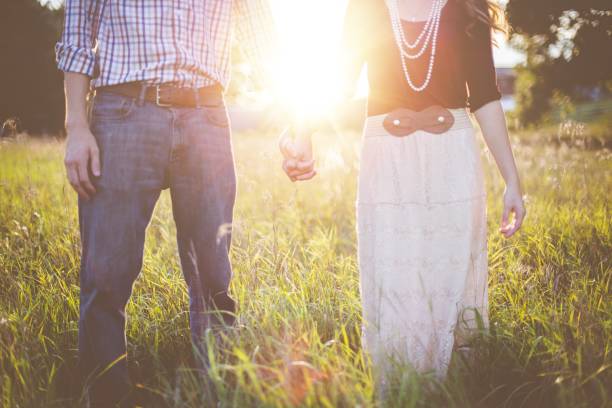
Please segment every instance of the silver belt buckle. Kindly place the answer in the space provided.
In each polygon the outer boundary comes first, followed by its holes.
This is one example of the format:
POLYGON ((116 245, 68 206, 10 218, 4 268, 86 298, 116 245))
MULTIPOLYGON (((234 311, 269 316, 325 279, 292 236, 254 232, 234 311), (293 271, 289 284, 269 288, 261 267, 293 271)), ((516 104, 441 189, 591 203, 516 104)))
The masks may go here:
POLYGON ((155 86, 156 90, 156 104, 157 106, 167 108, 172 107, 172 105, 170 104, 165 104, 160 102, 160 85, 157 85, 155 86))

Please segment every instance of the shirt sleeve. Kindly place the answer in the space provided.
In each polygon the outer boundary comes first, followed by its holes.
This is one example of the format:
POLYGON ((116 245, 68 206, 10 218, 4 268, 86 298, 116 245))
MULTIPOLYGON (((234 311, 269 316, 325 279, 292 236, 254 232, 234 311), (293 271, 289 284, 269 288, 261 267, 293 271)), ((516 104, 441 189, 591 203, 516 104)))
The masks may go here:
POLYGON ((341 43, 340 62, 341 71, 342 93, 344 97, 348 99, 354 93, 356 85, 366 60, 367 51, 370 44, 366 34, 368 25, 367 20, 365 4, 366 0, 349 0, 344 20, 341 43))
POLYGON ((474 112, 488 103, 502 98, 498 87, 493 55, 491 27, 482 23, 477 22, 467 35, 466 59, 467 73, 468 100, 470 111, 474 112))
POLYGON ((268 0, 233 0, 234 26, 239 44, 242 51, 248 60, 253 64, 255 77, 258 82, 266 84, 271 75, 271 68, 277 55, 278 49, 278 38, 275 23, 268 0))
POLYGON ((59 69, 65 72, 72 72, 84 74, 90 77, 94 76, 95 72, 96 60, 94 50, 95 40, 93 26, 93 18, 97 4, 97 0, 66 0, 63 32, 60 40, 55 46, 57 64, 59 69))

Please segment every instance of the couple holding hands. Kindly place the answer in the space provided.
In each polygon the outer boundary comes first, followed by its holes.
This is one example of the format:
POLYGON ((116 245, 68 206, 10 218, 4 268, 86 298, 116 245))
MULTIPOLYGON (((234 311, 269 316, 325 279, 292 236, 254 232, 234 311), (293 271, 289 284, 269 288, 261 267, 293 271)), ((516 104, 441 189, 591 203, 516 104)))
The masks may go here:
MULTIPOLYGON (((231 233, 218 234, 232 224, 236 184, 228 116, 223 97, 229 81, 231 32, 235 30, 246 51, 264 50, 271 43, 269 7, 264 0, 206 0, 143 1, 67 0, 64 31, 56 49, 59 68, 65 72, 67 145, 65 163, 69 181, 79 195, 79 219, 82 244, 79 338, 79 357, 84 378, 94 379, 87 389, 91 406, 125 405, 131 389, 126 360, 125 308, 142 265, 145 232, 161 190, 170 188, 181 265, 190 295, 190 323, 194 349, 202 353, 207 331, 234 323, 236 306, 228 291, 232 273, 229 255, 231 233), (91 90, 96 91, 89 107, 86 101, 91 90)), ((367 64, 369 88, 367 117, 364 125, 357 204, 358 256, 363 314, 363 345, 375 369, 376 381, 383 390, 394 364, 408 365, 419 373, 432 372, 441 380, 446 374, 453 350, 473 354, 473 335, 487 329, 487 236, 486 199, 479 145, 469 112, 473 114, 505 181, 504 208, 499 232, 508 238, 518 231, 525 216, 521 188, 500 101, 492 55, 492 31, 498 28, 499 8, 487 0, 349 0, 345 18, 342 44, 343 76, 347 84, 355 84, 363 66, 367 64)), ((311 180, 316 174, 309 134, 287 132, 280 140, 284 170, 293 181, 311 180)))

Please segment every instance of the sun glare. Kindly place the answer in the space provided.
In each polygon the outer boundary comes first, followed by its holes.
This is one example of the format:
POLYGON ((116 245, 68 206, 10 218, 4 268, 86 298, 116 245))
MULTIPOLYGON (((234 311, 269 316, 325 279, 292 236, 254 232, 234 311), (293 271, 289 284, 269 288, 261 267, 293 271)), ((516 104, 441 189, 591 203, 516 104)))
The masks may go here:
POLYGON ((342 28, 343 15, 346 7, 346 0, 271 0, 273 11, 281 39, 281 53, 279 66, 274 69, 276 81, 276 92, 281 98, 283 104, 296 116, 304 119, 324 115, 338 97, 339 89, 337 77, 338 71, 338 49, 342 28))

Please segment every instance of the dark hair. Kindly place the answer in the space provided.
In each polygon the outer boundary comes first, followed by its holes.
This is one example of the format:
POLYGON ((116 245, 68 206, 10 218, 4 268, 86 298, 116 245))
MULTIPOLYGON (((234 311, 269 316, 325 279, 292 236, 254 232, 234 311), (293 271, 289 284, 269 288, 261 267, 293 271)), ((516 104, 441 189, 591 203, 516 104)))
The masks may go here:
POLYGON ((464 4, 467 13, 471 21, 467 28, 468 34, 471 34, 474 28, 478 25, 484 25, 490 27, 491 31, 506 32, 506 24, 504 12, 497 2, 493 0, 461 0, 464 4))

